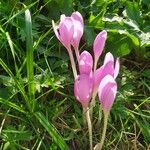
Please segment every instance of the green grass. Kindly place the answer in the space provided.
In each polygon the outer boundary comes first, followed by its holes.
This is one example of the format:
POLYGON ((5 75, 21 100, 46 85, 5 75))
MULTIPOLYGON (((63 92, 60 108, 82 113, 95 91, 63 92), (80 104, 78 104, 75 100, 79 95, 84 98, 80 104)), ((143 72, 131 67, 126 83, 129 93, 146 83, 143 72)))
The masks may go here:
MULTIPOLYGON (((118 150, 123 149, 149 149, 150 141, 150 83, 149 79, 150 69, 149 63, 150 55, 149 49, 150 45, 149 40, 149 6, 148 1, 134 1, 133 3, 129 1, 96 1, 94 4, 89 1, 73 0, 64 1, 60 0, 48 0, 40 1, 26 0, 23 4, 18 1, 10 0, 9 4, 3 0, 0 3, 0 33, 0 125, 0 150, 5 150, 10 149, 15 150, 19 149, 28 150, 40 149, 45 150, 49 149, 54 150, 58 149, 65 150, 69 149, 74 150, 78 149, 83 150, 89 149, 88 132, 83 123, 82 116, 82 109, 79 103, 75 99, 73 93, 73 76, 68 56, 65 50, 55 37, 51 25, 51 20, 54 19, 57 21, 62 13, 69 15, 75 10, 80 11, 84 18, 85 22, 85 33, 80 46, 80 50, 92 50, 92 43, 96 35, 100 30, 105 29, 108 31, 108 39, 106 45, 106 51, 111 51, 115 56, 119 56, 121 61, 121 70, 117 79, 118 87, 118 94, 110 114, 104 149, 114 149, 118 150)), ((99 109, 98 98, 97 103, 94 109, 93 130, 93 144, 97 145, 100 135, 99 129, 102 132, 103 118, 101 118, 101 125, 97 124, 99 109)))

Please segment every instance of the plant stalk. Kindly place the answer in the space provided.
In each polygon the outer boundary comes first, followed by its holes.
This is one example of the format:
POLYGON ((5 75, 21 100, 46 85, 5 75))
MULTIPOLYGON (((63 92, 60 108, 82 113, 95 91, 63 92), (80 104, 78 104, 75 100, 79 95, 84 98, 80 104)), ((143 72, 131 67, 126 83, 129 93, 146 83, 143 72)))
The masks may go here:
POLYGON ((90 115, 92 121, 93 119, 93 107, 95 107, 95 100, 97 93, 94 89, 93 93, 92 98, 90 105, 90 115))
POLYGON ((68 50, 68 51, 71 63, 73 73, 74 77, 74 79, 77 79, 77 73, 76 66, 73 55, 71 49, 68 50))
POLYGON ((94 66, 94 73, 95 73, 97 66, 98 59, 99 58, 95 57, 94 66))
POLYGON ((105 138, 107 127, 108 120, 109 112, 108 110, 108 112, 104 112, 104 124, 102 136, 99 146, 98 150, 101 150, 103 146, 105 138))
POLYGON ((86 109, 86 117, 88 126, 89 136, 90 146, 90 150, 93 150, 93 146, 92 135, 92 125, 90 117, 90 111, 88 107, 86 109))
POLYGON ((79 49, 77 47, 75 50, 76 57, 79 64, 80 53, 79 55, 79 49))

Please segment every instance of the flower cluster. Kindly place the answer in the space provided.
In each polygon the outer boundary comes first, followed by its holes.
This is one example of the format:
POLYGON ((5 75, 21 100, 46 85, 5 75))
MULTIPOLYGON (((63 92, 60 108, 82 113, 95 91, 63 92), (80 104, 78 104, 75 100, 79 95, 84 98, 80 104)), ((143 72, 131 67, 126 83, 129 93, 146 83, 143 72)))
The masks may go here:
POLYGON ((119 72, 119 59, 117 58, 115 62, 113 55, 109 52, 105 55, 104 61, 103 65, 99 68, 97 70, 97 63, 102 52, 104 48, 106 39, 107 37, 107 33, 105 30, 99 33, 96 37, 93 44, 94 62, 92 55, 87 51, 83 51, 80 55, 78 50, 80 41, 83 34, 84 26, 83 19, 80 13, 78 12, 74 12, 70 17, 63 15, 61 15, 59 25, 56 25, 53 20, 52 22, 53 28, 56 36, 59 40, 64 46, 67 50, 69 54, 74 75, 75 79, 74 88, 74 93, 77 100, 81 103, 83 107, 89 107, 89 102, 90 104, 91 97, 95 97, 98 92, 99 99, 101 103, 104 112, 110 110, 112 106, 114 100, 116 96, 117 88, 117 84, 115 80, 119 72), (75 52, 78 64, 79 69, 79 73, 77 73, 76 68, 75 62, 73 56, 71 47, 74 47, 73 48, 75 52))
POLYGON ((101 150, 104 142, 107 126, 108 116, 111 108, 115 99, 117 91, 117 84, 115 80, 118 75, 120 66, 119 59, 114 60, 113 56, 109 51, 105 56, 104 61, 101 67, 97 68, 97 64, 100 57, 104 48, 107 36, 107 32, 104 30, 97 35, 94 41, 93 45, 93 49, 94 59, 88 51, 83 51, 80 55, 79 50, 79 45, 81 38, 83 34, 84 26, 82 15, 78 12, 74 12, 70 17, 63 15, 61 15, 59 25, 56 25, 52 20, 52 26, 56 36, 59 40, 64 46, 66 48, 70 58, 73 74, 75 79, 74 84, 74 94, 77 100, 81 103, 87 119, 89 135, 90 146, 90 150, 93 150, 92 133, 92 125, 91 121, 93 109, 93 107, 95 104, 95 98, 98 92, 99 100, 101 104, 104 114, 104 124, 102 136, 100 143, 95 145, 94 150, 101 150), (76 55, 76 56, 79 73, 77 73, 76 65, 73 55, 73 51, 76 55))

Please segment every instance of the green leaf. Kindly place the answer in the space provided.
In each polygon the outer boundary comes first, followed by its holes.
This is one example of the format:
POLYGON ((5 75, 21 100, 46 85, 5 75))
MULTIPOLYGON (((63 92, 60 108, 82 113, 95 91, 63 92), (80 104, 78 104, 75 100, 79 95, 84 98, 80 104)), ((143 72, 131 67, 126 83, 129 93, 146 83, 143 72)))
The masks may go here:
MULTIPOLYGON (((8 150, 9 146, 10 146, 10 142, 6 142, 4 145, 3 150, 8 150)), ((12 148, 12 147, 11 146, 11 148, 12 148)))
MULTIPOLYGON (((148 78, 149 79, 150 79, 150 69, 145 69, 147 70, 144 70, 142 74, 143 76, 148 78)), ((150 80, 149 80, 149 81, 150 81, 150 80)))
POLYGON ((56 0, 60 8, 60 9, 62 12, 63 13, 67 15, 70 15, 72 13, 73 9, 73 0, 66 0, 68 1, 64 0, 56 0))
POLYGON ((141 42, 141 46, 144 47, 150 46, 150 32, 144 33, 143 31, 139 36, 141 42))
POLYGON ((142 122, 140 119, 136 118, 136 121, 139 127, 142 131, 142 133, 144 137, 144 138, 148 144, 149 142, 150 144, 150 124, 144 119, 142 119, 142 122))
POLYGON ((1 58, 0 59, 0 64, 3 68, 9 75, 14 81, 18 89, 21 93, 24 98, 24 100, 25 100, 28 107, 30 109, 29 99, 28 98, 24 89, 24 84, 23 86, 22 81, 16 79, 16 78, 9 68, 1 58))
POLYGON ((3 135, 3 136, 6 141, 12 142, 15 141, 13 142, 20 141, 24 141, 24 140, 28 141, 32 139, 32 136, 30 132, 28 131, 22 130, 18 129, 20 130, 10 129, 5 129, 5 131, 4 129, 2 133, 3 135))
POLYGON ((143 24, 142 23, 142 21, 140 9, 138 6, 137 2, 131 2, 127 1, 126 4, 126 11, 127 15, 130 19, 134 21, 139 25, 143 24))
POLYGON ((134 35, 127 32, 125 32, 125 36, 126 35, 131 39, 133 43, 136 47, 140 46, 140 43, 138 38, 134 35))
POLYGON ((122 32, 118 32, 122 30, 110 30, 109 35, 107 42, 106 47, 105 49, 112 52, 113 54, 121 57, 126 55, 130 53, 131 50, 133 45, 131 40, 126 34, 125 36, 122 32))
POLYGON ((63 137, 59 134, 57 130, 45 117, 42 113, 38 112, 36 112, 35 115, 36 117, 44 128, 45 128, 50 135, 58 146, 59 146, 61 150, 69 150, 68 146, 67 145, 63 139, 63 137))
POLYGON ((105 12, 105 10, 102 10, 99 14, 95 16, 92 14, 91 15, 89 19, 89 24, 90 26, 94 26, 98 28, 101 28, 103 25, 102 19, 105 12))
POLYGON ((95 31, 94 33, 94 28, 93 28, 89 26, 85 26, 84 31, 86 42, 87 46, 91 46, 93 43, 94 39, 96 36, 95 31))
POLYGON ((150 6, 148 5, 150 5, 150 1, 148 0, 143 0, 142 2, 146 5, 150 6))
POLYGON ((32 23, 30 11, 28 9, 25 11, 25 15, 26 31, 26 53, 27 61, 26 59, 27 63, 27 70, 28 86, 28 90, 30 102, 30 105, 32 105, 32 110, 29 111, 33 111, 35 106, 35 94, 34 96, 35 92, 34 77, 34 66, 33 51, 34 51, 33 46, 32 28, 32 23))
POLYGON ((6 21, 3 25, 7 24, 8 23, 16 17, 21 14, 22 14, 28 9, 34 6, 39 0, 38 0, 33 3, 29 5, 17 13, 15 14, 6 21))
POLYGON ((93 2, 95 2, 94 4, 97 6, 103 6, 103 4, 107 1, 103 0, 98 0, 94 1, 91 3, 93 4, 93 2))
POLYGON ((10 107, 22 113, 26 114, 26 113, 23 108, 20 107, 14 103, 6 99, 4 99, 0 98, 0 103, 1 103, 10 107))
POLYGON ((122 43, 119 47, 118 52, 117 52, 119 56, 124 56, 130 53, 130 51, 129 47, 127 43, 122 43))

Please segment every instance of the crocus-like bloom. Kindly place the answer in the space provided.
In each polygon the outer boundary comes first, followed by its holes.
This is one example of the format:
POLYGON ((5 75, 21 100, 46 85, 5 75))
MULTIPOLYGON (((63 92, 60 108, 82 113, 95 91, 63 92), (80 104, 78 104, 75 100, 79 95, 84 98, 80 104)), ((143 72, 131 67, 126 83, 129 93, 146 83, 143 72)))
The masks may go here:
POLYGON ((116 63, 114 60, 114 59, 113 55, 109 52, 108 52, 105 57, 104 61, 104 65, 106 65, 105 69, 106 67, 107 70, 105 71, 110 73, 108 74, 111 74, 115 79, 118 75, 120 67, 119 58, 116 59, 116 63))
POLYGON ((97 89, 101 81, 105 76, 109 74, 110 75, 115 79, 117 76, 118 75, 120 66, 119 59, 117 58, 115 63, 114 64, 114 59, 113 55, 109 52, 108 52, 105 57, 104 62, 104 63, 100 68, 95 71, 94 76, 94 90, 98 90, 97 89))
POLYGON ((102 108, 104 112, 104 113, 109 112, 112 106, 116 96, 117 90, 117 84, 114 78, 110 75, 106 75, 102 80, 100 83, 98 90, 98 94, 100 102, 101 102, 102 108))
POLYGON ((88 51, 84 51, 80 54, 79 61, 79 68, 80 74, 90 74, 92 70, 93 66, 93 59, 91 55, 88 51))
POLYGON ((99 59, 100 55, 101 55, 105 45, 105 42, 107 37, 107 33, 104 29, 103 31, 99 33, 96 37, 94 41, 93 47, 95 62, 95 67, 96 67, 98 59, 99 59))
POLYGON ((80 74, 76 80, 75 79, 74 88, 74 94, 77 100, 81 103, 84 108, 87 108, 89 104, 92 94, 93 90, 93 77, 90 75, 85 74, 81 74, 81 76, 80 74))
POLYGON ((74 12, 73 14, 72 12, 71 18, 73 19, 74 31, 72 43, 71 43, 75 50, 78 50, 80 40, 83 34, 83 29, 84 25, 82 15, 78 12, 74 12))
POLYGON ((106 39, 107 37, 107 32, 104 30, 98 34, 95 39, 94 42, 93 48, 95 57, 99 57, 101 54, 104 48, 106 39))
POLYGON ((79 12, 75 12, 69 17, 64 16, 66 15, 61 15, 60 20, 60 22, 58 26, 53 22, 55 21, 52 21, 53 30, 54 30, 56 36, 59 40, 66 48, 68 50, 70 50, 71 45, 76 49, 78 49, 79 43, 81 38, 83 34, 83 19, 80 13, 79 12))
POLYGON ((55 25, 54 21, 52 21, 53 30, 54 30, 56 36, 59 40, 66 48, 68 50, 70 49, 71 45, 72 37, 73 39, 74 28, 72 20, 70 17, 66 17, 63 15, 61 15, 61 20, 59 25, 57 25, 59 26, 55 25))

